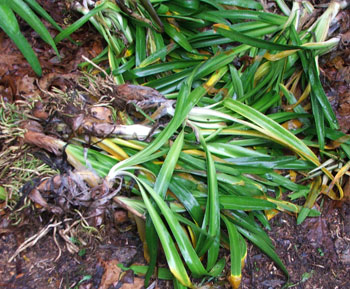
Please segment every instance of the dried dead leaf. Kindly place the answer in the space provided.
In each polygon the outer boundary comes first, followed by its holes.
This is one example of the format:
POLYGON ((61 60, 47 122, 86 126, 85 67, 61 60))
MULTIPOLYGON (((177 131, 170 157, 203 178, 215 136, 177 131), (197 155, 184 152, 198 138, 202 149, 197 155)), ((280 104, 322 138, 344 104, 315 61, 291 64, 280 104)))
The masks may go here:
POLYGON ((336 257, 335 255, 333 242, 330 236, 329 231, 327 225, 326 219, 320 217, 318 218, 310 218, 305 220, 303 225, 308 233, 306 237, 310 245, 314 248, 322 248, 326 254, 327 252, 329 257, 333 262, 336 262, 336 257))
POLYGON ((336 77, 336 81, 345 82, 348 84, 350 84, 350 66, 345 66, 347 67, 343 67, 339 69, 337 74, 336 77))
MULTIPOLYGON (((17 90, 16 87, 13 77, 6 75, 0 78, 0 94, 5 101, 6 102, 13 102, 13 101, 15 98, 17 90)), ((1 54, 0 56, 0 64, 1 62, 1 54)))
POLYGON ((111 123, 112 121, 112 114, 111 109, 108 108, 103 106, 93 106, 89 109, 89 113, 95 118, 102 121, 111 123))
POLYGON ((55 154, 56 155, 61 155, 62 153, 62 149, 64 145, 64 143, 53 137, 45 135, 43 132, 43 128, 42 127, 38 122, 34 121, 26 121, 21 124, 22 128, 26 130, 23 137, 24 138, 24 142, 44 149, 55 154))
POLYGON ((116 223, 117 224, 121 224, 127 221, 128 219, 127 212, 123 210, 118 210, 114 212, 114 219, 116 223))
POLYGON ((35 84, 35 82, 36 78, 25 75, 17 80, 16 84, 17 90, 17 94, 24 98, 28 97, 32 97, 35 94, 39 94, 39 90, 35 84))
POLYGON ((50 91, 50 89, 53 85, 63 91, 67 91, 67 88, 71 87, 71 81, 77 79, 77 75, 72 73, 64 74, 55 73, 51 73, 44 75, 39 81, 39 88, 45 91, 50 91))
POLYGON ((134 278, 134 282, 135 283, 131 284, 124 283, 122 287, 120 288, 123 289, 140 289, 144 288, 144 279, 136 277, 134 278))
POLYGON ((43 103, 39 101, 38 100, 35 104, 34 108, 32 110, 32 115, 36 118, 43 120, 47 120, 49 118, 49 114, 45 110, 43 103))
POLYGON ((344 61, 342 57, 338 55, 339 56, 337 56, 333 58, 329 61, 327 63, 328 66, 333 67, 334 67, 339 70, 339 69, 343 68, 344 64, 344 61))
POLYGON ((123 85, 118 85, 116 88, 117 96, 127 101, 142 101, 146 99, 155 99, 157 98, 164 99, 163 95, 156 90, 150 87, 137 85, 125 84, 121 84, 123 85))
POLYGON ((118 260, 114 259, 109 261, 103 261, 102 264, 105 270, 100 283, 99 289, 108 289, 111 285, 116 286, 121 289, 139 289, 143 288, 144 284, 144 279, 138 277, 134 277, 132 271, 123 272, 117 265, 120 263, 118 260))

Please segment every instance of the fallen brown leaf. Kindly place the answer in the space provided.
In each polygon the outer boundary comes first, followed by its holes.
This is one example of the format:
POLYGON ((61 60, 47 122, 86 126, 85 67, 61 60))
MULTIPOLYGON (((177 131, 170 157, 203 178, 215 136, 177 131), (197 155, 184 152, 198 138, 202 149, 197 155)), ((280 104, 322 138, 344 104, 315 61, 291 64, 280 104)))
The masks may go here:
POLYGON ((123 210, 118 210, 114 212, 114 219, 116 223, 117 224, 121 224, 127 221, 128 219, 127 212, 123 210))
POLYGON ((117 265, 119 262, 116 260, 112 260, 110 261, 104 261, 102 265, 103 265, 104 269, 105 270, 100 283, 99 289, 107 289, 112 285, 116 285, 118 281, 120 276, 121 270, 117 265))
POLYGON ((123 289, 140 289, 144 288, 144 279, 136 277, 134 278, 134 282, 135 283, 131 284, 124 283, 122 287, 120 288, 123 289))
MULTIPOLYGON (((119 282, 123 282, 121 280, 122 274, 122 270, 118 267, 119 261, 115 259, 108 261, 104 261, 102 265, 104 266, 105 271, 102 277, 99 289, 107 289, 111 286, 117 286, 115 285, 119 282)), ((144 284, 144 279, 136 277, 133 278, 133 283, 123 283, 122 286, 121 286, 117 288, 124 289, 139 289, 143 288, 144 284)), ((130 278, 126 278, 129 279, 130 281, 130 278)))
POLYGON ((38 94, 39 96, 39 90, 35 84, 35 80, 36 78, 26 75, 20 78, 16 81, 17 95, 23 97, 21 98, 31 97, 35 94, 38 94))
POLYGON ((55 154, 56 155, 61 155, 62 153, 62 149, 64 145, 64 143, 53 137, 45 135, 43 132, 43 128, 42 127, 38 122, 34 121, 26 121, 21 124, 21 127, 27 131, 24 134, 24 142, 44 149, 55 154))

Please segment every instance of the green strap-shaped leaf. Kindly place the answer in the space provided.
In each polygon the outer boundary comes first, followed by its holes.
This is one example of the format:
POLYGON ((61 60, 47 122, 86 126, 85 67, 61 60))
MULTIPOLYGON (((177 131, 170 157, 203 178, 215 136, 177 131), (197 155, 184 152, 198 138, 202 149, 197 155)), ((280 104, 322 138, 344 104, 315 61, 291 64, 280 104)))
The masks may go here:
POLYGON ((128 159, 125 160, 116 165, 111 169, 108 177, 113 179, 118 170, 124 167, 140 163, 142 158, 153 154, 169 139, 180 126, 185 119, 192 108, 197 104, 201 97, 205 95, 210 87, 214 85, 218 82, 223 75, 225 69, 227 68, 223 67, 217 71, 219 72, 213 74, 213 76, 205 83, 201 86, 196 87, 193 91, 190 92, 190 88, 192 85, 193 79, 197 72, 199 68, 205 69, 206 63, 204 63, 200 66, 195 68, 192 73, 182 85, 180 91, 178 95, 177 103, 175 111, 174 116, 168 124, 166 128, 162 132, 158 134, 155 140, 143 150, 128 159))
POLYGON ((150 258, 149 262, 149 266, 145 275, 145 286, 147 286, 148 287, 150 279, 154 273, 157 261, 159 246, 159 239, 157 235, 157 231, 153 222, 151 215, 148 213, 146 216, 146 241, 148 252, 150 258))
POLYGON ((50 23, 53 27, 59 31, 61 31, 63 30, 48 13, 34 0, 25 0, 25 1, 33 10, 50 23))
MULTIPOLYGON (((141 180, 139 179, 138 181, 150 194, 159 208, 167 222, 168 225, 172 233, 176 240, 176 242, 187 265, 191 272, 197 275, 208 275, 200 260, 195 251, 188 237, 185 233, 178 220, 174 214, 166 203, 159 194, 155 192, 153 188, 141 180)), ((157 229, 155 222, 154 216, 149 212, 159 237, 162 241, 160 234, 162 234, 157 229)), ((146 206, 147 206, 146 201, 143 194, 146 206)))
POLYGON ((256 235, 261 239, 263 239, 265 243, 269 245, 271 247, 273 247, 273 244, 271 240, 265 231, 260 228, 254 220, 251 220, 248 215, 244 212, 237 211, 223 210, 223 214, 229 218, 231 222, 245 229, 250 232, 254 233, 256 235))
POLYGON ((202 209, 190 190, 185 186, 181 184, 178 180, 178 177, 173 177, 169 186, 170 190, 174 193, 179 200, 184 206, 189 213, 195 221, 199 224, 202 222, 204 214, 202 209))
POLYGON ((3 0, 0 4, 0 27, 12 40, 21 52, 37 75, 40 76, 42 75, 42 70, 38 59, 30 45, 24 36, 21 34, 17 20, 13 12, 8 5, 3 3, 3 0))
POLYGON ((179 45, 187 51, 192 53, 193 49, 191 45, 185 35, 172 26, 166 21, 164 21, 164 29, 165 31, 169 36, 172 39, 179 45))
MULTIPOLYGON (((178 253, 175 245, 166 227, 157 211, 153 206, 143 186, 146 185, 148 191, 154 190, 146 184, 137 179, 135 181, 139 184, 139 188, 146 206, 158 235, 162 245, 167 261, 170 270, 175 277, 177 279, 185 286, 192 287, 192 285, 184 266, 182 261, 178 253)), ((153 195, 159 198, 159 197, 155 192, 153 195)))
MULTIPOLYGON (((235 23, 240 22, 243 20, 251 20, 262 21, 275 25, 283 25, 287 21, 287 17, 282 16, 275 14, 258 11, 244 10, 225 10, 220 12, 216 11, 207 11, 205 12, 206 14, 214 17, 217 16, 233 21, 235 23)), ((197 17, 201 15, 202 15, 203 12, 199 14, 198 13, 197 17)), ((218 22, 213 22, 216 23, 220 23, 218 22)), ((248 23, 250 22, 246 22, 244 23, 248 23)))
POLYGON ((181 151, 183 146, 184 140, 184 130, 182 130, 171 147, 163 164, 157 177, 156 181, 154 185, 154 190, 159 194, 162 199, 164 199, 171 179, 181 151))
POLYGON ((263 6, 257 1, 251 0, 217 0, 214 2, 221 4, 237 6, 247 8, 259 10, 263 10, 263 6))
POLYGON ((60 32, 54 39, 55 43, 57 43, 66 38, 73 33, 87 22, 92 17, 97 13, 105 8, 108 2, 103 2, 103 3, 97 6, 92 10, 75 22, 67 28, 60 32))
MULTIPOLYGON (((311 162, 318 166, 320 165, 319 161, 316 155, 299 139, 289 131, 268 117, 256 110, 244 104, 234 100, 230 99, 226 99, 224 103, 225 106, 248 119, 255 124, 250 127, 252 127, 270 137, 276 141, 286 146, 311 162)), ((251 126, 249 124, 246 125, 251 126)))
POLYGON ((142 61, 146 58, 146 29, 143 27, 138 25, 136 26, 135 45, 135 65, 138 66, 139 66, 142 61))
POLYGON ((159 32, 163 32, 163 24, 154 8, 149 0, 141 0, 141 2, 143 6, 149 14, 153 20, 157 25, 159 27, 154 26, 155 29, 159 32))
POLYGON ((289 278, 289 274, 286 268, 281 260, 275 251, 274 247, 269 246, 265 241, 255 234, 243 228, 238 225, 237 227, 238 231, 259 248, 275 262, 278 266, 285 274, 289 278))
MULTIPOLYGON (((302 63, 304 71, 309 78, 310 83, 311 87, 311 94, 314 94, 318 101, 324 113, 324 115, 332 129, 338 129, 339 127, 335 114, 331 106, 322 86, 318 73, 317 64, 315 56, 311 52, 306 58, 305 52, 299 51, 298 50, 298 54, 302 63)), ((291 26, 290 31, 291 38, 297 45, 302 44, 298 34, 293 26, 291 26)))
POLYGON ((269 157, 268 155, 261 153, 258 152, 254 150, 235 145, 228 143, 209 143, 208 146, 210 152, 216 155, 225 157, 229 158, 250 157, 269 157))
POLYGON ((215 24, 214 29, 223 36, 232 39, 233 41, 237 41, 251 46, 263 49, 274 50, 280 50, 285 51, 283 50, 300 49, 309 49, 306 47, 294 45, 286 45, 264 40, 246 35, 237 31, 229 26, 222 24, 215 24))
POLYGON ((324 113, 324 115, 332 129, 338 129, 339 127, 335 114, 327 97, 322 86, 317 70, 317 64, 315 58, 316 57, 312 57, 311 61, 311 66, 309 70, 309 78, 312 90, 311 89, 311 93, 313 96, 314 94, 317 99, 324 113))
POLYGON ((55 53, 59 56, 59 53, 55 44, 55 43, 50 34, 46 28, 40 20, 27 4, 24 1, 20 0, 11 0, 10 2, 9 0, 10 7, 38 33, 40 37, 54 49, 55 53))
POLYGON ((215 264, 217 260, 219 251, 220 229, 220 206, 217 180, 216 171, 215 165, 213 159, 204 139, 199 132, 200 141, 206 154, 207 179, 208 189, 209 220, 208 229, 208 234, 216 240, 208 250, 207 269, 210 271, 215 264))
POLYGON ((177 85, 192 73, 192 67, 190 67, 185 69, 180 72, 174 73, 168 76, 167 76, 147 82, 143 85, 148 86, 154 88, 158 90, 163 89, 161 88, 169 87, 169 85, 177 85))
POLYGON ((175 3, 180 6, 184 7, 186 9, 197 10, 199 8, 200 2, 199 0, 174 0, 171 2, 175 3))
POLYGON ((307 199, 303 207, 300 211, 297 218, 297 223, 298 225, 302 223, 310 213, 311 209, 314 205, 315 202, 321 191, 320 189, 321 183, 321 177, 319 176, 315 178, 315 179, 312 183, 310 190, 310 192, 308 194, 307 199))
MULTIPOLYGON (((117 266, 121 268, 121 269, 125 271, 129 270, 133 270, 135 274, 140 275, 145 275, 148 269, 148 266, 142 265, 132 265, 129 267, 124 266, 121 262, 117 266)), ((158 268, 158 278, 162 280, 171 280, 174 278, 169 270, 169 269, 160 267, 162 268, 158 268)))
POLYGON ((237 70, 233 65, 229 65, 230 71, 231 76, 234 89, 234 91, 236 94, 237 98, 239 98, 243 97, 244 93, 243 86, 241 79, 237 70))
POLYGON ((266 200, 249 197, 244 196, 244 197, 229 195, 221 195, 219 198, 220 205, 221 207, 222 205, 223 209, 233 210, 241 210, 245 211, 254 210, 265 210, 272 209, 276 208, 276 205, 266 200))
POLYGON ((125 76, 128 79, 132 79, 136 78, 145 77, 156 74, 164 72, 172 71, 176 69, 181 69, 196 66, 199 62, 197 61, 174 61, 172 62, 156 64, 141 68, 136 68, 126 73, 125 76))
POLYGON ((231 261, 231 275, 229 276, 229 280, 231 284, 231 286, 235 289, 239 288, 241 281, 241 269, 242 271, 241 262, 241 250, 240 237, 235 225, 231 222, 223 215, 221 215, 221 217, 225 224, 227 228, 229 236, 231 261))
POLYGON ((166 46, 165 46, 158 50, 154 53, 150 55, 144 60, 140 63, 139 68, 145 67, 154 63, 162 59, 165 59, 166 55, 173 51, 174 50, 180 46, 175 43, 171 43, 166 46))
POLYGON ((320 151, 324 151, 325 141, 325 130, 324 111, 321 106, 318 100, 316 95, 313 93, 311 93, 311 99, 312 111, 314 116, 318 141, 320 151))

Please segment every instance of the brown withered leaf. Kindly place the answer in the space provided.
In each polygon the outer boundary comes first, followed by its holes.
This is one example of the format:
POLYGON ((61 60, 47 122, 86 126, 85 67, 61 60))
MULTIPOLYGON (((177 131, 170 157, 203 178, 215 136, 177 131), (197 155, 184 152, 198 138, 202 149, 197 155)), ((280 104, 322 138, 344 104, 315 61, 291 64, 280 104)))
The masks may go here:
POLYGON ((139 125, 124 125, 114 124, 110 122, 110 118, 108 116, 108 122, 104 119, 102 120, 87 114, 83 111, 72 105, 68 105, 63 113, 60 114, 63 121, 65 122, 75 135, 94 136, 103 138, 112 136, 113 135, 124 135, 124 137, 134 138, 141 139, 147 138, 151 133, 155 132, 155 128, 139 125))
MULTIPOLYGON (((10 54, 0 53, 0 76, 2 76, 12 65, 18 61, 18 55, 14 54, 12 55, 10 54)), ((3 45, 3 42, 2 43, 3 45)))
POLYGON ((71 171, 66 174, 58 175, 44 180, 30 189, 29 198, 35 203, 47 210, 55 214, 61 214, 65 211, 69 211, 72 206, 88 207, 94 201, 91 196, 91 190, 84 181, 82 175, 78 172, 71 172, 71 171))
POLYGON ((78 75, 73 73, 63 74, 56 73, 52 72, 43 76, 39 81, 39 88, 45 91, 50 91, 53 86, 58 88, 63 91, 65 91, 73 85, 73 81, 77 79, 78 75))
POLYGON ((33 109, 32 110, 32 115, 36 118, 43 120, 47 120, 49 118, 49 114, 46 110, 45 112, 45 108, 42 102, 41 101, 37 101, 35 104, 33 109))
POLYGON ((344 64, 344 61, 342 57, 338 55, 337 56, 333 58, 329 61, 327 62, 327 66, 333 67, 339 70, 339 69, 343 68, 344 64))
POLYGON ((112 113, 111 109, 104 106, 93 106, 89 108, 89 113, 95 118, 99 120, 103 121, 107 123, 112 123, 112 113))
POLYGON ((99 289, 108 289, 111 285, 116 286, 121 289, 139 289, 143 288, 144 284, 144 279, 136 277, 131 278, 130 274, 133 275, 132 271, 122 272, 122 270, 118 267, 119 261, 115 259, 108 261, 104 261, 102 264, 105 270, 100 283, 99 289))
POLYGON ((134 272, 132 270, 128 270, 124 272, 121 275, 120 281, 123 283, 132 284, 134 283, 135 275, 134 277, 134 272))
POLYGON ((64 212, 63 211, 60 207, 49 204, 46 201, 42 196, 37 188, 33 189, 29 195, 29 197, 35 204, 40 206, 47 210, 48 211, 54 214, 60 215, 64 212))
POLYGON ((115 286, 118 282, 121 273, 121 269, 117 266, 119 262, 117 261, 119 260, 113 259, 115 260, 108 261, 104 261, 102 265, 103 265, 104 269, 105 270, 100 283, 99 289, 106 289, 110 288, 111 285, 115 286))
POLYGON ((121 224, 126 222, 127 220, 128 222, 128 215, 126 211, 124 210, 116 210, 114 213, 114 220, 116 224, 121 224))
POLYGON ((164 99, 163 95, 156 90, 150 87, 138 85, 127 84, 123 84, 121 85, 117 85, 116 88, 116 92, 118 97, 123 99, 127 101, 136 101, 138 102, 143 101, 149 99, 164 99))
POLYGON ((112 81, 108 79, 103 79, 97 78, 87 84, 90 86, 88 88, 89 92, 98 100, 101 96, 108 97, 113 104, 114 107, 118 110, 125 111, 129 103, 134 103, 143 108, 144 109, 155 107, 161 103, 165 102, 166 100, 163 95, 156 90, 152 88, 144 86, 128 84, 116 85, 112 81))
POLYGON ((336 109, 336 114, 341 130, 345 133, 347 133, 350 129, 350 94, 348 90, 347 90, 339 96, 339 105, 337 111, 336 109))
POLYGON ((338 109, 339 114, 343 116, 350 115, 350 93, 347 93, 340 98, 339 103, 339 111, 338 109))
POLYGON ((336 77, 336 81, 343 82, 347 82, 345 83, 350 84, 350 66, 346 66, 339 69, 337 74, 336 77))
POLYGON ((121 288, 122 289, 140 289, 144 288, 144 279, 136 277, 135 276, 134 281, 132 284, 124 283, 121 288))
MULTIPOLYGON (((11 77, 7 75, 0 77, 0 94, 4 101, 12 103, 15 99, 15 98, 17 91, 15 82, 13 77, 11 77)), ((1 61, 1 55, 0 57, 0 63, 1 61)))
POLYGON ((326 221, 327 220, 321 217, 316 218, 309 218, 304 221, 303 225, 308 233, 306 237, 312 247, 317 248, 322 248, 328 255, 333 262, 336 262, 336 258, 334 248, 333 242, 330 236, 326 221))
POLYGON ((38 122, 34 121, 26 121, 22 122, 21 127, 26 130, 23 137, 25 143, 33 145, 44 149, 55 154, 56 155, 61 155, 62 153, 62 149, 64 145, 65 144, 57 139, 57 138, 45 135, 43 132, 43 128, 42 127, 38 122))
POLYGON ((35 83, 36 78, 28 76, 29 75, 24 75, 24 76, 18 79, 17 80, 16 84, 17 90, 16 88, 17 93, 16 94, 22 98, 24 99, 28 97, 32 97, 36 95, 39 95, 39 90, 35 83))
POLYGON ((89 223, 94 226, 98 226, 102 224, 104 220, 105 212, 112 200, 121 189, 121 185, 115 190, 110 190, 108 184, 105 182, 100 183, 101 179, 91 171, 86 170, 82 171, 68 171, 67 173, 58 175, 44 180, 33 185, 29 184, 25 190, 29 197, 38 207, 51 212, 51 213, 59 215, 65 212, 69 212, 74 207, 87 208, 86 213, 89 217, 89 223), (87 183, 95 185, 94 187, 86 185, 87 183))

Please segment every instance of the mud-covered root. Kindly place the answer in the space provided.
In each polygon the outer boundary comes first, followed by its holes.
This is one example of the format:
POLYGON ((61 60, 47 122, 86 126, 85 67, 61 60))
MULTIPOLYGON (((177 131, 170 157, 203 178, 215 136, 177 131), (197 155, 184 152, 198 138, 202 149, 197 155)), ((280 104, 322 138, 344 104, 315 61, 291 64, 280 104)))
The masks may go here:
POLYGON ((109 185, 97 176, 91 171, 86 170, 84 171, 71 171, 65 174, 55 176, 44 180, 34 187, 28 188, 29 192, 27 192, 29 199, 35 203, 37 207, 50 212, 56 215, 60 215, 71 212, 72 208, 78 208, 84 210, 89 217, 88 222, 94 226, 102 225, 105 212, 111 202, 112 198, 118 194, 121 188, 121 184, 116 190, 110 190, 109 185), (87 184, 88 180, 90 184, 94 184, 93 188, 87 184))

